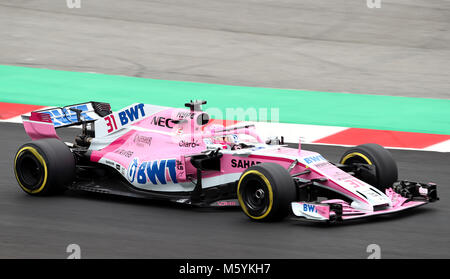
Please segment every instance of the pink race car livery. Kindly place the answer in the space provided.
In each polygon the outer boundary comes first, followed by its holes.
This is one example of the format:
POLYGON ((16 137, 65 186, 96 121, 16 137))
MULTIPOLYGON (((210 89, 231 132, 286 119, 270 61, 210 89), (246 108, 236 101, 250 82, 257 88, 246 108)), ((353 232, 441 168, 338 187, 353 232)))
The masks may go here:
POLYGON ((377 144, 366 144, 350 148, 343 154, 339 163, 331 163, 318 153, 302 149, 300 142, 297 149, 285 144, 283 138, 273 137, 263 141, 252 124, 221 125, 220 121, 211 120, 209 115, 201 109, 207 101, 192 101, 185 104, 187 110, 137 103, 112 113, 108 103, 91 102, 37 111, 22 117, 25 130, 32 140, 19 148, 14 159, 14 169, 19 186, 30 195, 46 195, 61 192, 67 189, 165 200, 199 206, 239 206, 250 219, 258 221, 275 221, 290 215, 294 217, 331 222, 397 212, 416 207, 438 200, 436 184, 405 181, 397 181, 397 165, 389 152, 377 144), (56 133, 57 128, 81 125, 81 133, 70 143, 63 142, 56 133))

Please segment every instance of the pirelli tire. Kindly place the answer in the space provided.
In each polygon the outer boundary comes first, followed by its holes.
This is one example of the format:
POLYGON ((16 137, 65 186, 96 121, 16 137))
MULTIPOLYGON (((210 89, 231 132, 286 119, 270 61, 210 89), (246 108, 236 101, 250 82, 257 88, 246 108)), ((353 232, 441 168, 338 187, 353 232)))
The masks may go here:
POLYGON ((237 191, 238 199, 242 210, 251 220, 267 222, 281 220, 289 214, 291 202, 295 200, 296 196, 296 191, 294 182, 287 170, 278 164, 274 163, 261 163, 247 169, 241 176, 238 182, 237 191))
POLYGON ((14 161, 14 170, 17 181, 21 189, 27 193, 34 196, 44 196, 62 192, 74 180, 75 174, 75 160, 74 156, 68 147, 62 141, 52 138, 46 139, 36 140, 25 144, 20 147, 16 153, 14 161))
POLYGON ((356 146, 349 149, 343 154, 340 160, 340 163, 349 165, 359 163, 367 164, 371 166, 375 166, 375 174, 370 177, 360 178, 362 180, 383 191, 387 188, 391 187, 398 179, 398 170, 397 165, 391 153, 383 147, 377 144, 371 143, 356 146))

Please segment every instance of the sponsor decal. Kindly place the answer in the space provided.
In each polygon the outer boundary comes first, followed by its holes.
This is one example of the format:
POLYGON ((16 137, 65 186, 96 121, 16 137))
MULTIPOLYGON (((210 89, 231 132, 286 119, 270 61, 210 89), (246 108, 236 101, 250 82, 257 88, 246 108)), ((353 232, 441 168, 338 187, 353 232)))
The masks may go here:
POLYGON ((300 210, 306 215, 314 218, 318 218, 323 220, 329 218, 329 205, 322 205, 318 204, 316 205, 314 204, 302 203, 300 207, 300 210))
POLYGON ((184 170, 184 167, 181 161, 180 160, 176 160, 176 164, 177 170, 181 171, 184 170))
POLYGON ((105 160, 105 162, 106 164, 114 167, 115 166, 115 162, 107 160, 105 160))
POLYGON ((181 119, 185 119, 189 117, 190 118, 192 119, 194 117, 195 113, 189 112, 178 112, 177 114, 177 118, 181 119))
POLYGON ((154 116, 151 122, 153 125, 167 128, 172 129, 174 124, 170 118, 160 117, 154 116))
POLYGON ((121 167, 121 165, 120 164, 116 164, 116 168, 120 173, 121 167))
POLYGON ((304 161, 308 164, 312 164, 324 161, 326 161, 326 159, 321 155, 314 155, 316 156, 312 156, 304 158, 304 161))
POLYGON ((311 212, 316 213, 318 212, 316 207, 314 206, 316 205, 308 204, 303 204, 303 211, 306 212, 311 212))
POLYGON ((120 112, 118 114, 121 124, 124 125, 129 124, 127 123, 135 121, 143 117, 145 117, 144 104, 141 103, 120 112))
POLYGON ((150 161, 144 161, 139 166, 139 161, 136 157, 131 163, 129 167, 128 174, 128 179, 131 183, 135 181, 140 184, 147 184, 149 181, 155 185, 160 184, 166 184, 169 178, 174 183, 178 183, 176 175, 176 168, 177 164, 175 159, 162 160, 150 161), (168 178, 166 175, 168 171, 168 178))
POLYGON ((239 143, 239 139, 238 135, 234 134, 230 136, 233 138, 233 142, 235 143, 239 143))
POLYGON ((176 132, 176 135, 180 136, 181 134, 182 136, 183 131, 183 127, 179 127, 176 132))
MULTIPOLYGON (((143 117, 145 117, 144 104, 141 103, 127 109, 118 112, 119 119, 119 123, 123 126, 129 123, 131 123, 140 119, 143 117)), ((116 131, 119 127, 114 114, 107 115, 109 116, 104 117, 107 127, 107 133, 110 133, 116 131)))
POLYGON ((113 153, 115 153, 128 158, 132 158, 131 157, 134 153, 135 152, 123 149, 118 149, 113 153))
POLYGON ((179 142, 179 145, 180 147, 195 148, 201 145, 199 143, 198 140, 194 142, 190 142, 184 141, 183 140, 179 142))
POLYGON ((145 146, 143 145, 151 146, 152 141, 152 137, 148 136, 140 135, 135 135, 133 142, 140 146, 145 146))
POLYGON ((322 169, 325 168, 332 166, 327 160, 326 162, 322 162, 315 165, 315 167, 320 169, 321 167, 322 169))
POLYGON ((236 206, 239 204, 235 201, 219 201, 214 204, 217 206, 236 206))
POLYGON ((262 162, 256 161, 236 159, 232 159, 231 162, 231 167, 236 168, 247 168, 253 166, 257 164, 259 164, 262 162))
POLYGON ((185 170, 183 162, 179 160, 176 160, 177 177, 181 179, 185 179, 185 170))
POLYGON ((55 109, 43 112, 41 113, 49 114, 52 119, 54 126, 57 127, 64 125, 70 124, 78 121, 77 116, 75 112, 70 110, 70 108, 74 108, 82 111, 81 113, 81 117, 86 120, 94 120, 86 113, 89 109, 86 103, 82 105, 78 105, 69 107, 55 109))
POLYGON ((139 158, 134 158, 132 162, 130 164, 128 169, 127 176, 128 180, 132 183, 134 182, 136 173, 139 163, 139 158))

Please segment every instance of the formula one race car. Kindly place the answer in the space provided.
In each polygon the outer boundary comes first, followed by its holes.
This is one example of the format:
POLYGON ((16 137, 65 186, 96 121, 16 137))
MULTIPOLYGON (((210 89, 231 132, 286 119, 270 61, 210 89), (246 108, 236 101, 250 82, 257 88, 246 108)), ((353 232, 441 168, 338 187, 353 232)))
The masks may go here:
POLYGON ((48 195, 68 189, 138 197, 170 200, 174 202, 202 206, 240 206, 246 215, 256 221, 278 221, 290 214, 307 219, 326 221, 337 221, 397 212, 416 207, 438 200, 436 184, 405 181, 397 181, 397 166, 390 153, 381 146, 374 144, 365 144, 351 148, 343 154, 339 163, 331 163, 318 153, 297 148, 290 148, 284 145, 283 137, 263 141, 252 124, 221 125, 211 119, 207 113, 201 110, 206 101, 192 101, 184 105, 189 109, 178 109, 137 103, 113 113, 108 103, 92 102, 32 112, 30 116, 22 116, 24 128, 33 141, 21 146, 16 153, 14 164, 16 178, 21 188, 30 195, 48 195), (81 132, 72 143, 65 143, 57 136, 55 128, 81 125, 81 132))

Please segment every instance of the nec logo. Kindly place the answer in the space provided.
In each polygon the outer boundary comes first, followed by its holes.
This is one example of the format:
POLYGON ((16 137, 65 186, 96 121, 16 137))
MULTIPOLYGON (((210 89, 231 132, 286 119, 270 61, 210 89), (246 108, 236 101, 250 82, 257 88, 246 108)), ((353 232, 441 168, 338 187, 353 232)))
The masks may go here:
POLYGON ((131 107, 118 113, 120 121, 122 125, 122 126, 128 124, 126 123, 132 122, 140 118, 145 116, 144 105, 145 104, 139 104, 132 107, 131 107))
POLYGON ((173 124, 172 119, 163 117, 158 117, 154 116, 151 122, 152 125, 163 127, 171 129, 173 128, 173 124))
POLYGON ((154 161, 144 161, 139 165, 139 161, 136 157, 131 163, 128 169, 128 178, 130 182, 134 182, 135 179, 139 184, 146 184, 150 182, 155 185, 160 184, 167 184, 168 181, 172 181, 173 183, 177 183, 176 166, 177 164, 175 159, 164 160, 154 161))

